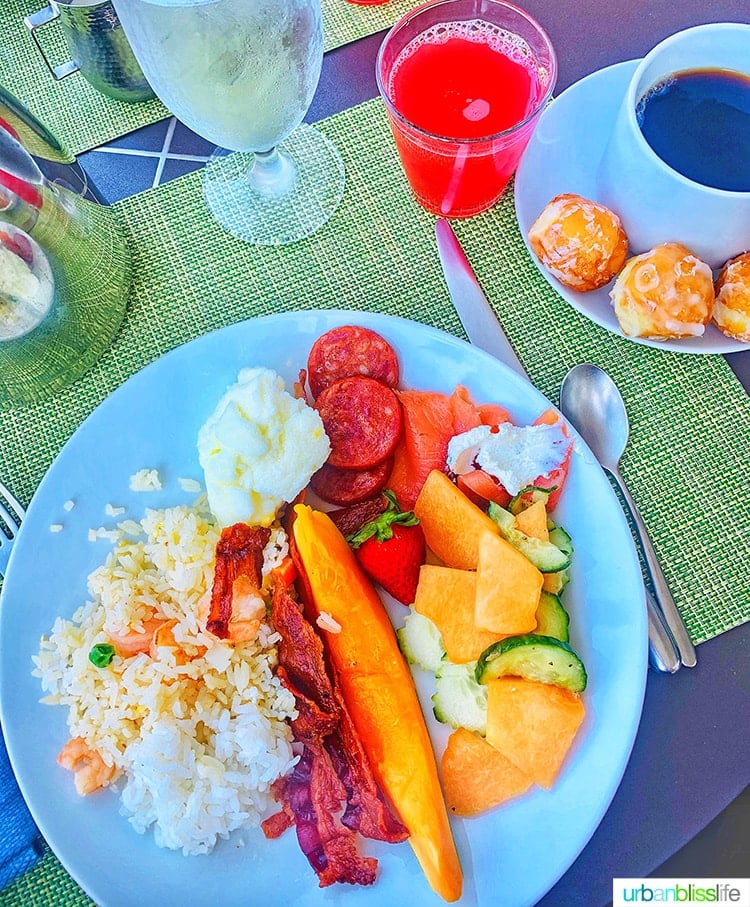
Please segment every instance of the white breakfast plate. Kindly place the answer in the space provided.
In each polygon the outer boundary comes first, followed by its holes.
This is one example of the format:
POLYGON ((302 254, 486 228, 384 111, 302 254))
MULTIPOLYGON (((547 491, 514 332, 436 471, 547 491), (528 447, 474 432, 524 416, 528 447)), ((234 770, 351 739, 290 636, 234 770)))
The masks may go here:
MULTIPOLYGON (((514 184, 515 206, 519 227, 532 259, 551 286, 577 310, 604 328, 623 337, 609 297, 613 282, 595 291, 579 293, 564 286, 541 265, 529 247, 527 237, 529 229, 547 203, 558 194, 571 192, 597 201, 597 170, 629 80, 639 61, 633 59, 597 71, 569 87, 546 108, 519 165, 514 184)), ((663 341, 635 338, 628 339, 661 349, 687 353, 727 353, 750 349, 749 345, 726 336, 710 323, 702 337, 663 341)))
MULTIPOLYGON (((116 795, 109 790, 83 799, 76 795, 70 774, 56 765, 56 755, 67 738, 64 708, 41 705, 39 680, 31 676, 32 656, 57 615, 69 618, 86 596, 86 575, 105 558, 109 543, 87 541, 88 528, 113 524, 104 514, 107 503, 127 507, 129 516, 140 517, 146 507, 161 507, 192 500, 177 483, 179 476, 201 478, 195 446, 197 431, 242 366, 263 365, 276 369, 291 386, 316 336, 338 323, 359 323, 382 333, 400 353, 403 386, 449 391, 459 382, 469 387, 476 400, 505 404, 520 424, 527 424, 549 405, 540 392, 491 357, 455 337, 414 322, 361 312, 322 311, 291 313, 250 320, 207 335, 174 350, 129 379, 91 414, 61 451, 34 496, 10 561, 0 609, 0 712, 10 756, 22 790, 41 831, 68 871, 101 907, 163 907, 166 903, 206 907, 254 904, 323 905, 340 900, 352 905, 443 904, 429 889, 407 843, 389 846, 367 841, 366 850, 381 859, 379 879, 371 888, 320 889, 290 830, 277 841, 266 841, 258 830, 235 835, 209 855, 190 857, 157 848, 151 835, 139 836, 119 813, 116 795), (145 466, 159 469, 165 487, 160 493, 130 493, 128 477, 145 466), (60 522, 65 529, 51 534, 49 525, 60 522), (70 513, 62 507, 68 499, 76 502, 70 513)), ((481 818, 453 823, 465 873, 463 904, 530 905, 537 901, 571 865, 598 825, 620 782, 639 724, 647 666, 647 632, 641 574, 627 525, 610 485, 587 448, 577 439, 569 480, 557 513, 576 547, 572 579, 563 597, 571 613, 572 643, 588 666, 587 717, 560 778, 551 792, 537 790, 481 818)), ((434 741, 441 748, 447 731, 433 720, 426 674, 416 678, 434 741)), ((405 609, 391 604, 391 615, 400 621, 405 609)))

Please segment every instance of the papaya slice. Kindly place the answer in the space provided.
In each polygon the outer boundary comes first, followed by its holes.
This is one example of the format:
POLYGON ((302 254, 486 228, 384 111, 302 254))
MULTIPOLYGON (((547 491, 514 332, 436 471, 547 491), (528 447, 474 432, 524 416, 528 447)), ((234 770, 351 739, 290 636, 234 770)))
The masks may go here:
POLYGON ((409 841, 431 887, 446 901, 456 901, 461 895, 463 875, 453 838, 430 739, 409 668, 398 647, 397 638, 381 600, 340 531, 327 514, 299 504, 294 507, 293 540, 306 577, 313 620, 325 611, 340 627, 340 632, 324 634, 326 654, 337 674, 347 708, 376 777, 398 817, 409 832, 409 841))

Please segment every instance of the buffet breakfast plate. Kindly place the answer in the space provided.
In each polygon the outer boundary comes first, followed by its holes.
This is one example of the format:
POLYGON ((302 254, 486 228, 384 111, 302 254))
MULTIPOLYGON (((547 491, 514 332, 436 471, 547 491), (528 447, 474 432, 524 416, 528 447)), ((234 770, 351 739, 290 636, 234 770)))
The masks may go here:
MULTIPOLYGON (((597 201, 596 175, 598 167, 628 83, 639 61, 632 59, 597 71, 569 87, 546 108, 519 165, 514 184, 516 212, 520 229, 530 255, 549 284, 579 312, 613 333, 623 336, 609 297, 612 283, 591 292, 580 293, 566 287, 541 266, 529 247, 527 236, 530 228, 547 203, 558 194, 573 193, 597 201)), ((726 336, 710 323, 702 337, 660 341, 641 338, 628 338, 636 342, 662 349, 685 353, 722 354, 748 349, 748 344, 726 336)))
MULTIPOLYGON (((145 510, 189 502, 195 497, 182 490, 178 477, 201 478, 196 449, 197 431, 243 366, 273 367, 291 387, 316 337, 335 325, 357 323, 376 330, 392 343, 401 358, 402 386, 450 392, 458 383, 468 386, 476 401, 495 401, 508 408, 517 424, 528 424, 550 405, 540 392, 499 362, 455 337, 414 322, 364 312, 312 310, 258 318, 208 334, 169 353, 126 381, 90 415, 61 451, 34 496, 10 560, 0 608, 0 712, 9 753, 23 793, 39 828, 66 869, 99 905, 157 907, 172 903, 228 907, 249 903, 323 905, 339 898, 350 904, 443 903, 427 886, 409 845, 366 844, 367 852, 379 858, 379 876, 373 887, 320 889, 291 829, 278 840, 267 841, 258 829, 233 834, 207 855, 190 856, 157 847, 152 834, 139 835, 119 812, 117 795, 109 789, 84 798, 76 795, 70 774, 56 764, 56 756, 68 737, 64 708, 40 704, 40 681, 32 675, 32 659, 58 615, 69 619, 87 597, 86 576, 105 559, 110 544, 104 539, 89 540, 89 530, 115 521, 107 517, 107 504, 126 508, 127 516, 139 519, 145 510), (146 467, 158 470, 164 488, 144 494, 129 490, 129 477, 146 467)), ((576 546, 572 578, 563 596, 571 613, 572 644, 587 665, 586 719, 559 778, 550 792, 537 788, 501 808, 471 820, 453 820, 454 833, 466 877, 461 904, 526 905, 536 902, 563 875, 594 832, 619 785, 639 724, 647 666, 646 618, 640 569, 627 525, 612 489, 590 452, 577 436, 569 479, 556 514, 576 546)), ((427 676, 419 672, 415 675, 432 739, 439 753, 447 737, 446 728, 433 720, 427 676)), ((404 607, 387 603, 395 623, 403 620, 404 607)))

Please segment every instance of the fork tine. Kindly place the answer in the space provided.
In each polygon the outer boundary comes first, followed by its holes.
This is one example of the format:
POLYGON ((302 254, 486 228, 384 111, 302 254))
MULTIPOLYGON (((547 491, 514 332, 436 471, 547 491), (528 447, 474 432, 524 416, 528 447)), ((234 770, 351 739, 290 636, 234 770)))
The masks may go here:
POLYGON ((7 527, 8 533, 3 532, 0 527, 0 543, 2 543, 3 537, 7 537, 14 538, 17 534, 20 524, 20 520, 5 507, 1 499, 0 500, 0 518, 6 527, 7 527))
POLYGON ((4 498, 6 503, 8 504, 15 513, 15 517, 14 521, 18 525, 25 516, 25 510, 13 494, 0 482, 0 498, 4 498))
POLYGON ((4 576, 13 543, 20 527, 20 523, 25 515, 25 511, 16 498, 0 482, 0 519, 7 528, 7 532, 0 530, 0 577, 4 576))

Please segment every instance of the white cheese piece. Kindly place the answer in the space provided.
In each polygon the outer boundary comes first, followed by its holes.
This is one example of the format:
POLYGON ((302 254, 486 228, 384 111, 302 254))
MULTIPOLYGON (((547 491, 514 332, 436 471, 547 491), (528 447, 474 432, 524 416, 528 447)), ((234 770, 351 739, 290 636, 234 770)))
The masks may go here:
POLYGON ((451 439, 448 446, 447 466, 452 469, 462 451, 476 446, 475 463, 482 469, 496 477, 509 494, 514 495, 540 477, 545 476, 562 464, 570 443, 560 425, 543 424, 530 426, 516 426, 510 423, 501 423, 498 427, 480 426, 458 435, 451 439))

